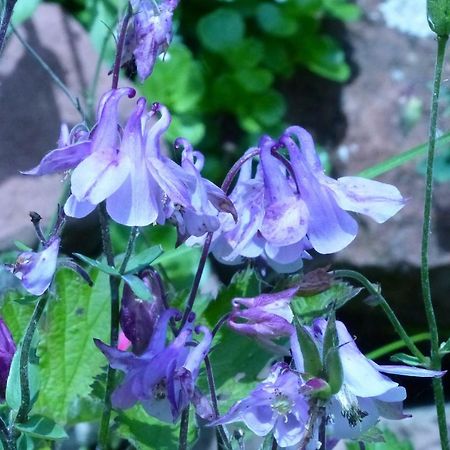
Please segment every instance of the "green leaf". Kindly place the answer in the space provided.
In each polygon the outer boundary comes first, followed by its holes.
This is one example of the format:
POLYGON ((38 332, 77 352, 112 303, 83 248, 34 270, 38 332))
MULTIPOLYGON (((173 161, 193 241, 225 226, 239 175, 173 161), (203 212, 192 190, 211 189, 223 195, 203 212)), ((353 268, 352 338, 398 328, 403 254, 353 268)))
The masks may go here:
POLYGON ((362 290, 359 288, 355 288, 350 284, 343 282, 335 282, 329 289, 320 293, 310 296, 303 297, 299 296, 294 297, 291 302, 291 307, 295 316, 305 323, 310 323, 313 318, 326 315, 331 305, 334 304, 334 309, 338 309, 341 307, 348 301, 357 295, 362 290))
POLYGON ((129 274, 127 275, 123 275, 122 278, 130 287, 133 291, 136 296, 137 297, 142 300, 146 300, 147 301, 152 299, 152 295, 147 285, 139 277, 134 275, 129 274))
POLYGON ((19 25, 27 19, 32 16, 32 15, 42 0, 18 0, 15 6, 13 11, 12 22, 15 27, 19 25))
MULTIPOLYGON (((428 146, 429 144, 425 143, 402 152, 378 164, 372 166, 359 172, 358 176, 369 178, 374 178, 379 176, 405 164, 414 159, 420 156, 426 155, 428 146)), ((436 140, 436 148, 438 149, 450 143, 450 132, 444 134, 436 140)))
POLYGON ((390 359, 395 362, 400 362, 410 366, 423 366, 424 362, 416 357, 414 356, 403 353, 398 353, 391 356, 390 359))
POLYGON ((21 251, 27 252, 32 251, 32 248, 31 248, 22 242, 18 240, 15 240, 14 243, 15 246, 21 251))
POLYGON ((234 76, 238 84, 244 89, 248 92, 254 93, 266 91, 269 88, 273 81, 273 76, 271 72, 265 69, 259 68, 251 68, 249 69, 242 69, 235 72, 234 76))
MULTIPOLYGON (((164 423, 148 415, 139 403, 134 407, 119 414, 117 420, 119 424, 118 431, 119 435, 129 441, 139 450, 172 450, 178 448, 179 429, 179 425, 170 424, 164 423)), ((193 414, 189 421, 190 425, 188 435, 188 442, 192 442, 195 438, 197 428, 193 414)))
POLYGON ((449 339, 445 342, 444 342, 440 345, 439 352, 441 355, 445 355, 449 353, 450 353, 450 339, 449 339))
MULTIPOLYGON (((413 445, 408 441, 402 440, 393 433, 387 429, 382 431, 375 427, 373 427, 363 434, 359 439, 363 443, 366 450, 414 450, 413 445)), ((347 450, 360 450, 361 446, 358 442, 348 442, 346 445, 347 450)))
MULTIPOLYGON (((13 411, 18 411, 20 407, 22 399, 20 381, 20 360, 22 352, 22 346, 20 345, 14 355, 8 377, 6 389, 6 402, 13 411)), ((30 357, 28 367, 28 373, 29 387, 31 403, 34 403, 39 393, 40 377, 38 365, 34 363, 32 356, 31 354, 30 357)), ((33 354, 33 345, 29 352, 33 354)))
POLYGON ((16 428, 22 432, 34 437, 47 439, 48 440, 55 440, 64 439, 68 437, 63 427, 59 425, 52 420, 46 417, 38 415, 34 415, 25 423, 15 424, 16 428))
POLYGON ((359 19, 361 15, 361 10, 358 5, 346 2, 348 0, 324 0, 324 7, 327 12, 335 17, 340 20, 345 21, 355 21, 359 19))
POLYGON ((62 424, 66 423, 69 413, 68 409, 75 399, 86 395, 90 390, 90 386, 96 376, 102 372, 102 368, 108 363, 92 342, 94 337, 106 341, 109 335, 110 310, 109 306, 110 300, 109 283, 108 276, 101 272, 93 271, 89 274, 95 284, 91 289, 78 275, 68 270, 60 270, 56 276, 57 298, 49 303, 46 318, 45 329, 42 333, 39 348, 41 380, 41 390, 34 411, 62 424))
POLYGON ((1 310, 1 315, 12 334, 15 344, 21 341, 33 312, 36 299, 34 296, 34 303, 19 304, 22 297, 18 292, 11 292, 4 297, 4 301, 1 310))
POLYGON ((125 274, 136 273, 145 268, 155 261, 155 259, 162 255, 163 251, 161 246, 157 245, 146 249, 141 252, 137 254, 132 256, 129 261, 126 269, 125 274))
POLYGON ((293 17, 287 14, 284 14, 280 6, 273 3, 264 2, 259 4, 256 10, 256 16, 259 26, 266 32, 273 35, 283 37, 294 35, 298 30, 298 21, 293 17))
POLYGON ((328 79, 338 82, 345 82, 350 77, 350 69, 345 60, 345 54, 336 41, 329 36, 318 36, 305 43, 302 56, 302 62, 313 72, 328 79))
POLYGON ((74 253, 74 257, 75 256, 84 262, 92 267, 97 269, 107 274, 115 276, 120 276, 120 275, 119 271, 115 268, 108 265, 104 263, 90 258, 84 255, 78 253, 74 253))
MULTIPOLYGON (((194 60, 192 53, 187 47, 180 43, 174 43, 170 46, 168 56, 162 60, 158 60, 155 65, 151 78, 150 76, 139 89, 146 97, 166 105, 175 114, 191 113, 198 104, 203 95, 205 88, 202 70, 200 63, 194 60)), ((172 131, 173 125, 168 129, 172 131)))
POLYGON ((228 50, 239 43, 243 39, 245 31, 245 24, 240 14, 232 9, 218 8, 211 13, 201 18, 197 26, 197 33, 200 41, 204 47, 213 52, 223 52, 228 50))

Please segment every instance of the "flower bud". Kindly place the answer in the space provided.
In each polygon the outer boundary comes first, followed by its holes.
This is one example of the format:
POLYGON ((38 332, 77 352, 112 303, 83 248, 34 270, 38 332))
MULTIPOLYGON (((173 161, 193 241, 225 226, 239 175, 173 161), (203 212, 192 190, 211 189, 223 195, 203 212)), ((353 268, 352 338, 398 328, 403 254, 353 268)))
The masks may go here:
POLYGON ((6 386, 11 364, 16 348, 11 333, 4 322, 0 317, 0 401, 3 401, 5 397, 6 386))
POLYGON ((427 16, 429 25, 432 31, 436 33, 439 36, 448 36, 450 33, 450 0, 427 0, 427 16))

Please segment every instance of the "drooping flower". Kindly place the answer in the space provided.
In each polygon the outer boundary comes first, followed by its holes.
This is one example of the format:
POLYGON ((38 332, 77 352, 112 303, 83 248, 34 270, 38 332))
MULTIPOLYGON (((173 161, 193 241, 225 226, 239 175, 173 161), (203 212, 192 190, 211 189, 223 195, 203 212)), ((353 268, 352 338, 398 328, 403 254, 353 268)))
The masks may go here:
POLYGON ((138 76, 142 82, 151 75, 158 56, 166 51, 172 39, 172 20, 174 11, 178 4, 178 0, 163 0, 159 2, 148 0, 131 0, 133 14, 127 30, 125 50, 121 63, 125 64, 131 59, 135 60, 138 76))
POLYGON ((218 212, 229 213, 235 222, 237 219, 237 213, 232 202, 219 187, 201 176, 201 171, 204 165, 204 157, 202 153, 194 150, 192 146, 186 139, 178 138, 175 142, 175 149, 183 149, 181 165, 187 174, 191 175, 195 180, 195 187, 192 193, 191 201, 190 205, 184 207, 180 205, 174 211, 172 218, 177 225, 179 237, 177 241, 182 242, 189 236, 202 236, 206 233, 215 231, 220 227, 220 222, 218 216, 218 212))
MULTIPOLYGON (((379 421, 380 417, 395 420, 402 419, 408 416, 403 413, 403 402, 406 398, 406 390, 401 386, 382 373, 391 373, 401 375, 423 377, 441 377, 445 372, 399 365, 387 366, 381 366, 366 358, 358 349, 354 340, 342 322, 336 321, 336 327, 339 352, 342 368, 343 381, 339 392, 331 397, 326 405, 327 423, 327 435, 330 440, 349 439, 356 439, 379 421)), ((311 327, 306 327, 313 338, 321 354, 324 341, 324 336, 327 325, 326 319, 316 319, 311 327)), ((295 332, 291 338, 291 349, 297 371, 304 373, 304 363, 295 332)))
POLYGON ((0 401, 3 401, 5 398, 6 387, 10 369, 13 357, 16 350, 16 347, 10 331, 9 330, 2 318, 0 318, 0 401))
POLYGON ((298 288, 294 287, 275 293, 261 294, 258 296, 250 298, 235 298, 232 302, 232 311, 227 321, 228 326, 236 332, 257 338, 263 342, 281 337, 287 337, 291 335, 294 330, 294 326, 292 325, 293 315, 289 305, 298 288))
POLYGON ((193 335, 193 325, 189 320, 174 340, 166 346, 166 336, 169 320, 179 314, 176 310, 171 309, 163 312, 159 318, 146 350, 140 355, 115 349, 95 339, 95 343, 108 359, 111 366, 125 373, 124 379, 114 392, 112 396, 112 403, 114 407, 121 409, 127 409, 140 402, 148 414, 166 422, 176 422, 184 409, 191 402, 196 406, 198 414, 210 419, 213 411, 205 407, 204 399, 195 386, 201 363, 209 350, 212 339, 211 332, 205 327, 201 326, 197 328, 197 332, 203 333, 203 339, 195 346, 187 346, 193 335))
POLYGON ((49 287, 53 279, 56 268, 60 242, 60 239, 55 237, 46 243, 45 248, 39 252, 28 251, 20 253, 15 263, 8 269, 21 281, 24 288, 33 295, 42 295, 49 287))
MULTIPOLYGON (((381 224, 401 209, 405 202, 399 191, 394 186, 358 177, 343 177, 335 180, 325 175, 310 135, 301 127, 289 127, 278 141, 265 136, 259 142, 259 163, 254 173, 251 159, 242 165, 238 180, 230 196, 238 212, 238 220, 235 225, 228 217, 221 215, 221 228, 214 234, 211 251, 219 261, 229 264, 241 263, 244 258, 262 258, 278 272, 292 272, 302 267, 302 258, 309 258, 308 251, 313 248, 320 253, 334 253, 346 247, 357 235, 357 222, 345 211, 351 211, 366 214, 381 224), (288 150, 289 160, 279 150, 283 148, 288 150)), ((190 239, 189 244, 197 241, 190 239)))
POLYGON ((358 228, 357 222, 345 211, 350 211, 366 215, 379 223, 383 223, 398 212, 405 204, 405 200, 395 186, 359 177, 341 177, 337 181, 324 174, 323 168, 315 149, 311 135, 301 127, 293 126, 286 130, 280 141, 288 149, 292 168, 299 191, 306 205, 309 212, 307 231, 307 237, 315 250, 323 254, 334 253, 341 250, 351 243, 356 236, 358 228))
POLYGON ((258 436, 265 436, 272 432, 278 444, 282 448, 298 444, 304 436, 309 416, 308 398, 302 392, 302 381, 295 372, 291 371, 285 363, 278 363, 272 367, 271 372, 268 377, 253 390, 247 397, 233 405, 227 413, 210 424, 211 426, 232 423, 241 421, 258 436))

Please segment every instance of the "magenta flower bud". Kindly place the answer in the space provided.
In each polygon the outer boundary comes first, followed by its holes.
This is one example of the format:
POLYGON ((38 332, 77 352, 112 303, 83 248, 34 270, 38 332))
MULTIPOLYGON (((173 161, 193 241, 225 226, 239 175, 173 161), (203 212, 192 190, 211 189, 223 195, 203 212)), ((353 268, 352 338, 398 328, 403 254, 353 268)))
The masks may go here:
POLYGON ((6 386, 13 357, 16 350, 16 347, 11 334, 8 328, 1 317, 0 320, 0 401, 3 401, 5 398, 6 386))
POLYGON ((53 279, 56 268, 60 239, 55 238, 46 244, 46 248, 39 252, 24 252, 19 255, 15 263, 11 268, 12 273, 21 280, 23 287, 29 292, 34 295, 42 295, 49 287, 53 279))

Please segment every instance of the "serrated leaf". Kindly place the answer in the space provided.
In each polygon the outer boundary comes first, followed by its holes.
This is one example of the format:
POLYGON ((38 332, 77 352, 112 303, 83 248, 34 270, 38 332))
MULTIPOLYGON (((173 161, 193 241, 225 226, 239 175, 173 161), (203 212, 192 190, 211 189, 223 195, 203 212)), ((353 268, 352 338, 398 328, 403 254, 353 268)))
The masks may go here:
POLYGON ((55 440, 64 439, 68 437, 68 436, 63 427, 52 420, 46 417, 38 415, 34 415, 25 423, 16 424, 15 427, 22 432, 34 437, 41 438, 48 440, 55 440))
POLYGON ((138 254, 132 256, 129 261, 126 269, 125 274, 136 273, 143 269, 147 267, 152 263, 163 253, 162 247, 158 245, 146 249, 138 254))
POLYGON ((110 275, 116 276, 120 276, 120 275, 119 271, 115 268, 108 265, 100 261, 96 260, 95 260, 84 255, 78 253, 74 253, 74 257, 75 256, 90 266, 103 272, 110 275))
POLYGON ((122 279, 129 285, 133 292, 139 299, 147 301, 153 299, 152 294, 150 290, 146 284, 137 276, 130 274, 126 275, 122 275, 122 279))
POLYGON ((106 365, 106 360, 93 343, 93 337, 106 341, 109 335, 110 309, 109 305, 110 299, 108 276, 101 272, 94 271, 90 274, 95 286, 91 288, 77 275, 70 270, 60 270, 56 278, 57 293, 48 306, 45 327, 38 350, 40 358, 41 384, 41 390, 34 411, 46 416, 61 424, 65 424, 69 413, 68 408, 76 398, 85 395, 90 391, 90 386, 95 376, 101 373, 102 367, 106 365))

